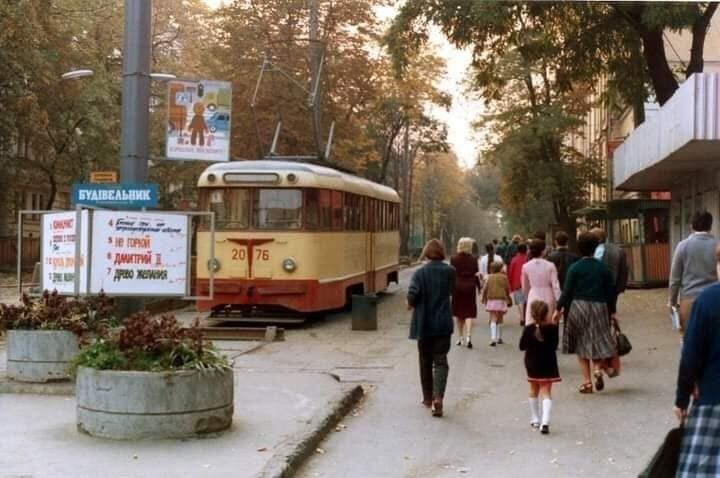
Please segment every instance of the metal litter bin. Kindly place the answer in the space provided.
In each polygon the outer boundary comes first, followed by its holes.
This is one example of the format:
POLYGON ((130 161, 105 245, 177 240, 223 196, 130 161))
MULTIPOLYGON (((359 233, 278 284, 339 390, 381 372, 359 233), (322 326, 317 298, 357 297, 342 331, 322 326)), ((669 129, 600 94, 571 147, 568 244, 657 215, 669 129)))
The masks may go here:
POLYGON ((377 305, 378 297, 374 294, 368 295, 352 295, 352 319, 351 330, 372 331, 377 329, 377 305))

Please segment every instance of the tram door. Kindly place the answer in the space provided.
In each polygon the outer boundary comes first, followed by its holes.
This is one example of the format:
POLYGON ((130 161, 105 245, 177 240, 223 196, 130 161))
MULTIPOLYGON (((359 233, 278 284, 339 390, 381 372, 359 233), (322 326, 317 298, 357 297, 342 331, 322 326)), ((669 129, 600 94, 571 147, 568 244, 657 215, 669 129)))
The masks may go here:
POLYGON ((365 238, 366 244, 366 258, 365 262, 366 266, 366 293, 370 293, 375 292, 375 234, 377 222, 377 215, 378 201, 367 196, 365 199, 365 207, 367 223, 365 238))

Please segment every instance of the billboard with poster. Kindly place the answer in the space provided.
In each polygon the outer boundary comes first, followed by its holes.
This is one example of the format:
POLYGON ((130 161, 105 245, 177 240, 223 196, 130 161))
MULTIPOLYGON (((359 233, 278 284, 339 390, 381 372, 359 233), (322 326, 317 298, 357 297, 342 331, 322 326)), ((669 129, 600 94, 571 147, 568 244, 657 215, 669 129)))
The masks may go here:
POLYGON ((188 290, 188 262, 189 242, 188 229, 189 217, 181 214, 156 213, 135 211, 93 211, 93 237, 90 282, 90 292, 94 294, 103 291, 109 295, 152 296, 185 296, 188 290))
POLYGON ((81 292, 86 291, 87 283, 87 269, 86 265, 88 242, 88 211, 84 210, 80 212, 81 225, 77 223, 78 211, 68 211, 43 214, 41 222, 42 239, 41 252, 41 289, 51 291, 55 290, 62 295, 75 295, 75 276, 76 268, 78 225, 80 232, 80 251, 79 262, 80 278, 77 289, 81 292))
POLYGON ((194 81, 174 80, 168 83, 168 124, 166 140, 166 158, 174 160, 230 161, 231 104, 232 93, 231 82, 204 80, 194 81))

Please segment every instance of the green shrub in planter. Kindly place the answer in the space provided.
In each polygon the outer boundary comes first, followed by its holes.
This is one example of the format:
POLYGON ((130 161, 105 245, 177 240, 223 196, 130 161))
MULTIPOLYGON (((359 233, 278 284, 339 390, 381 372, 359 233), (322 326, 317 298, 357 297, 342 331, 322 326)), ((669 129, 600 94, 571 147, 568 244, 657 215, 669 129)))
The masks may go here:
POLYGON ((122 328, 94 341, 82 349, 73 362, 77 376, 76 392, 78 429, 93 436, 114 439, 179 438, 223 431, 231 426, 234 412, 234 376, 229 360, 205 341, 197 321, 190 327, 183 329, 172 314, 153 318, 147 313, 139 313, 130 317, 122 328))
POLYGON ((73 362, 73 367, 87 367, 100 370, 146 371, 150 372, 182 370, 226 370, 231 368, 229 361, 204 339, 197 320, 191 327, 182 328, 173 315, 164 315, 160 317, 151 317, 146 311, 131 316, 121 329, 96 340, 84 347, 73 362))
POLYGON ((69 363, 77 353, 81 341, 87 340, 88 336, 102 337, 112 327, 117 325, 112 300, 103 295, 89 298, 67 298, 46 290, 40 298, 33 299, 25 294, 20 305, 8 305, 0 304, 0 330, 7 330, 7 376, 14 380, 30 382, 44 382, 52 380, 65 380, 70 378, 69 363))
POLYGON ((27 295, 23 295, 21 305, 10 305, 0 304, 0 330, 63 330, 73 332, 77 337, 82 337, 88 334, 102 336, 111 328, 121 324, 115 317, 113 300, 103 294, 86 298, 69 298, 59 295, 56 291, 50 292, 46 290, 40 298, 32 298, 27 295))

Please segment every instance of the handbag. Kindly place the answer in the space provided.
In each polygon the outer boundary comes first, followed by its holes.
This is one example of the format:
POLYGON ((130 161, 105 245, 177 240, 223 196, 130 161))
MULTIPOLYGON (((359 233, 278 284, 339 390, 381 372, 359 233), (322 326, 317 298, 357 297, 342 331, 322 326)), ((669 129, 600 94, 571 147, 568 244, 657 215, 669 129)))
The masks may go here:
POLYGON ((617 352, 619 356, 623 356, 628 354, 632 350, 632 346, 629 340, 625 334, 621 330, 617 321, 615 319, 613 322, 613 326, 615 330, 616 339, 617 347, 617 352))
POLYGON ((639 474, 639 478, 674 478, 678 467, 683 433, 683 427, 681 426, 671 430, 644 470, 639 474))

